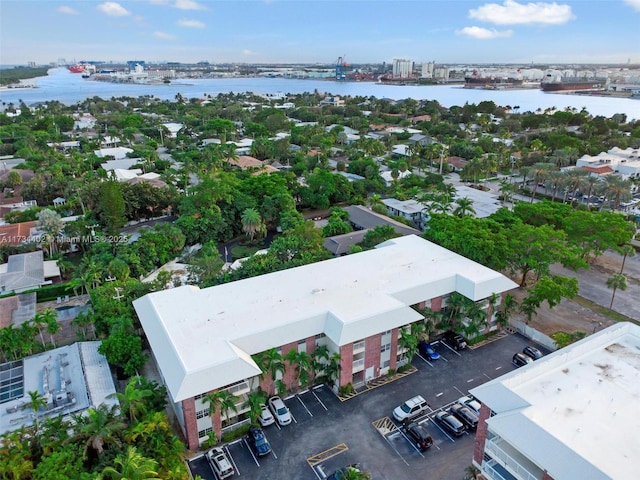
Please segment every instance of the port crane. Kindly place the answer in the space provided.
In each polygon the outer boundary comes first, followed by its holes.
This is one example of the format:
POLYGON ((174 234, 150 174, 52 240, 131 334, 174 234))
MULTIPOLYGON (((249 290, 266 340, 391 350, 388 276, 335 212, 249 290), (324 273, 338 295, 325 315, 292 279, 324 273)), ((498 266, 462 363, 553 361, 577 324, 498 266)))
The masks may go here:
POLYGON ((335 66, 335 80, 342 80, 346 79, 346 70, 349 65, 346 61, 346 55, 338 57, 335 66))

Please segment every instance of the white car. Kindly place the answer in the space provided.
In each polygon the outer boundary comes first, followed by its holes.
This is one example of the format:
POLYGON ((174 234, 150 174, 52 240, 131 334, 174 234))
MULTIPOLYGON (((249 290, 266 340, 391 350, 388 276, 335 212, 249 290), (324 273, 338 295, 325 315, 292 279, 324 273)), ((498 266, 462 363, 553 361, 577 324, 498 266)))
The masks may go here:
POLYGON ((259 424, 263 427, 270 425, 272 425, 275 421, 274 417, 268 408, 265 404, 261 404, 261 412, 259 416, 258 415, 258 420, 259 424))
POLYGON ((289 410, 279 396, 274 396, 268 399, 268 404, 270 409, 279 425, 284 426, 290 424, 292 420, 292 418, 289 410))
POLYGON ((218 478, 222 480, 235 476, 235 471, 223 449, 219 448, 213 448, 207 452, 207 459, 212 469, 218 478))
POLYGON ((401 405, 397 407, 393 410, 393 416, 398 422, 402 422, 405 420, 410 420, 427 412, 431 408, 422 396, 418 395, 406 401, 401 405))
POLYGON ((462 405, 468 407, 474 412, 478 415, 480 414, 480 403, 474 398, 470 396, 464 396, 460 398, 459 398, 457 402, 462 405))

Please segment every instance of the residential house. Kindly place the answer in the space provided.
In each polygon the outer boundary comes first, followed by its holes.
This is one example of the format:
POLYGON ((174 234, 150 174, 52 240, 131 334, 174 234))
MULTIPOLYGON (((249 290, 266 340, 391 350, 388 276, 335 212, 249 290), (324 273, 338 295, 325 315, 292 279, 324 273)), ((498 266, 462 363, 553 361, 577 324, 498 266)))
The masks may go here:
POLYGON ((16 293, 38 288, 44 285, 51 284, 53 279, 60 279, 61 275, 56 260, 44 261, 42 250, 32 252, 13 255, 9 256, 7 263, 0 265, 0 294, 15 292, 16 293))
POLYGON ((415 227, 421 231, 425 229, 426 225, 430 218, 426 210, 426 205, 413 199, 404 201, 393 198, 389 198, 381 200, 388 208, 389 216, 394 217, 402 217, 411 222, 415 227))

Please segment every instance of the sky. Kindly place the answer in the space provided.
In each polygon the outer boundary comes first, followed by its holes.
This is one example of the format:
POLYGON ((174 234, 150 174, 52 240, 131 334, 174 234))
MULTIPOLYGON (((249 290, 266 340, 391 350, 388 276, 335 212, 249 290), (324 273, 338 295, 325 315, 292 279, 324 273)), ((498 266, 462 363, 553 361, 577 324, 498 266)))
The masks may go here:
POLYGON ((353 64, 390 62, 395 58, 407 58, 416 62, 457 63, 635 63, 640 64, 640 0, 579 0, 527 2, 519 0, 489 1, 450 0, 293 0, 234 0, 230 1, 162 0, 109 1, 97 0, 0 0, 0 64, 49 63, 64 59, 69 63, 84 60, 114 61, 143 60, 148 62, 275 63, 310 63, 333 64, 340 57, 353 64))

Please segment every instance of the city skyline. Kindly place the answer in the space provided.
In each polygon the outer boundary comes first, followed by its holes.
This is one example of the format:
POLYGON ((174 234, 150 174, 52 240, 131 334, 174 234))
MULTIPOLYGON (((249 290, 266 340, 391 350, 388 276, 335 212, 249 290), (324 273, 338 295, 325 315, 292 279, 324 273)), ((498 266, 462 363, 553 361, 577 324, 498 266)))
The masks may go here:
POLYGON ((640 18, 640 0, 533 2, 506 0, 500 2, 419 0, 409 1, 310 1, 249 0, 233 1, 155 0, 119 1, 0 0, 0 64, 51 63, 63 58, 70 62, 84 60, 130 60, 226 63, 332 63, 342 55, 348 63, 379 63, 397 58, 410 58, 417 62, 462 63, 640 63, 640 35, 637 28, 640 18))

